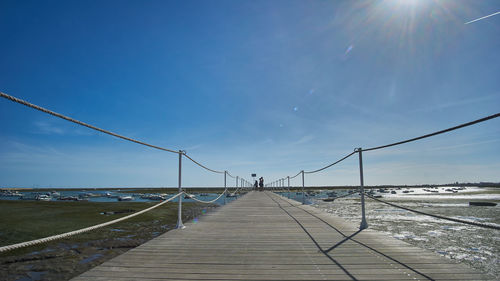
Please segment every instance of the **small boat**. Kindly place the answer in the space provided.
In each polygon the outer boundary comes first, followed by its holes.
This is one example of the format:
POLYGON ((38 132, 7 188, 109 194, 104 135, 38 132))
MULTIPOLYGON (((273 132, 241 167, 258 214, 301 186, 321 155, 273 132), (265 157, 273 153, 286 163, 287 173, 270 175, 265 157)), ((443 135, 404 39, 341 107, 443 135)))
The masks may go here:
POLYGON ((397 192, 393 190, 392 192, 391 190, 391 194, 397 194, 397 192))
POLYGON ((119 196, 118 199, 118 201, 132 201, 133 199, 133 197, 131 196, 119 196))
POLYGON ((160 195, 156 194, 148 194, 140 196, 141 199, 145 199, 157 201, 165 200, 166 198, 160 195))
POLYGON ((0 196, 11 197, 20 197, 24 195, 22 194, 17 191, 12 191, 6 190, 8 191, 2 191, 2 193, 0 193, 0 196))
POLYGON ((337 198, 335 197, 328 197, 330 198, 327 198, 321 199, 325 202, 332 202, 337 198))
POLYGON ((307 195, 310 196, 315 196, 318 194, 314 191, 307 191, 307 195))
POLYGON ((59 197, 62 195, 58 192, 56 191, 52 191, 48 194, 46 194, 52 197, 59 197))
POLYGON ((469 205, 472 206, 496 206, 497 204, 498 203, 490 202, 469 202, 469 205))
POLYGON ((236 193, 230 193, 225 196, 227 197, 237 197, 236 193))
POLYGON ((35 199, 39 201, 51 201, 52 198, 49 196, 45 194, 40 194, 36 196, 35 199))
POLYGON ((191 194, 186 194, 184 197, 184 199, 191 199, 195 197, 195 195, 191 194))
POLYGON ((79 198, 75 196, 68 196, 64 197, 59 197, 58 201, 59 200, 66 201, 79 201, 79 198))

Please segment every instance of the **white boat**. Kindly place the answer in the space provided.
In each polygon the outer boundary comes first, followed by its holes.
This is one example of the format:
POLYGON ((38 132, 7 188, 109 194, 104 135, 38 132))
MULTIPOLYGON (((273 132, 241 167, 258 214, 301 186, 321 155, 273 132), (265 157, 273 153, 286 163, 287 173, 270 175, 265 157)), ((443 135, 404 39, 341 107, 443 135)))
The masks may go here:
POLYGON ((0 196, 11 197, 17 197, 15 196, 19 197, 24 195, 20 193, 17 191, 13 191, 5 190, 7 191, 2 191, 0 194, 0 196))
POLYGON ((146 194, 139 197, 142 199, 154 200, 159 201, 164 200, 167 198, 157 194, 146 194))
POLYGON ((45 194, 41 194, 37 195, 35 199, 39 201, 51 201, 52 198, 49 196, 45 194))
POLYGON ((60 193, 55 191, 52 191, 48 194, 46 194, 52 197, 56 197, 57 198, 61 196, 61 195, 60 193))
POLYGON ((119 196, 118 199, 118 201, 132 201, 133 199, 133 197, 131 196, 119 196))

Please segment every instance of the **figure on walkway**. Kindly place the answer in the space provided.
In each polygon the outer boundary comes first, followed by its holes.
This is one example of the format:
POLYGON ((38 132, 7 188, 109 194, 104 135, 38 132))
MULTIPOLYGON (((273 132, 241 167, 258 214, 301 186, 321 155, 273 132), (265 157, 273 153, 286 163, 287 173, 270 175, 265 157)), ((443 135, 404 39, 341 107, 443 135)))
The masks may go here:
POLYGON ((263 191, 264 184, 264 180, 263 177, 260 177, 259 180, 259 191, 263 191))
POLYGON ((254 185, 254 190, 258 190, 258 182, 256 179, 254 185))

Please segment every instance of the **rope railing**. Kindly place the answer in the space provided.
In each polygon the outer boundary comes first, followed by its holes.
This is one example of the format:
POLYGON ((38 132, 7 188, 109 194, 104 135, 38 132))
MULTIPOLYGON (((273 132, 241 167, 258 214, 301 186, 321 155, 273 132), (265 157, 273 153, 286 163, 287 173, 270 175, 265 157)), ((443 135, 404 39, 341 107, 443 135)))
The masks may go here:
POLYGON ((337 164, 345 160, 356 153, 356 151, 354 151, 342 158, 337 161, 322 168, 316 170, 310 171, 304 171, 305 174, 310 174, 318 172, 324 170, 337 164))
POLYGON ((47 109, 37 105, 30 103, 26 101, 4 93, 0 91, 0 96, 7 99, 12 101, 26 106, 40 111, 71 122, 100 132, 119 138, 132 142, 146 146, 156 149, 177 154, 179 152, 171 149, 165 148, 158 146, 149 144, 142 141, 137 140, 103 129, 97 127, 83 122, 53 111, 47 109))
POLYGON ((302 173, 302 171, 299 172, 295 175, 290 177, 290 179, 292 179, 296 177, 302 173))
MULTIPOLYGON (((348 158, 357 153, 359 158, 360 180, 360 187, 361 205, 362 219, 360 228, 363 229, 368 227, 368 224, 366 223, 365 208, 364 198, 365 194, 364 189, 363 163, 362 158, 362 153, 364 152, 382 149, 403 144, 412 142, 423 139, 442 134, 447 133, 452 131, 470 126, 490 120, 500 117, 500 112, 495 114, 491 115, 472 121, 442 130, 427 134, 417 137, 393 143, 380 146, 373 147, 365 149, 361 148, 356 148, 354 151, 333 163, 316 170, 308 171, 307 172, 303 170, 298 173, 292 177, 288 176, 287 178, 294 178, 301 174, 302 174, 302 203, 305 204, 305 193, 304 195, 305 184, 304 175, 319 172, 331 167, 343 161, 348 158)), ((452 219, 458 222, 463 222, 468 223, 470 222, 454 219, 452 219)), ((376 199, 370 196, 370 198, 378 200, 376 199)), ((493 228, 497 229, 494 225, 493 228)))
POLYGON ((230 173, 226 171, 226 174, 230 177, 234 179, 237 177, 231 175, 230 173))
POLYGON ((432 133, 417 137, 397 142, 380 146, 364 149, 361 151, 369 151, 381 149, 398 145, 415 141, 437 135, 449 132, 476 124, 499 117, 500 117, 500 113, 498 113, 482 118, 469 122, 465 123, 446 129, 442 130, 432 133))
POLYGON ((215 173, 222 174, 225 172, 223 171, 219 171, 211 169, 201 164, 193 159, 188 155, 187 154, 185 151, 183 155, 197 165, 209 171, 215 173))
POLYGON ((20 243, 10 245, 6 246, 0 247, 0 253, 3 252, 12 250, 24 247, 31 246, 56 240, 69 237, 75 235, 98 229, 107 226, 126 220, 139 215, 145 213, 158 207, 168 202, 169 202, 183 194, 183 192, 181 192, 168 199, 165 200, 153 206, 143 210, 127 216, 107 222, 73 231, 38 239, 20 243))
POLYGON ((218 200, 223 196, 224 196, 228 189, 227 188, 219 195, 215 199, 208 201, 201 200, 196 198, 194 194, 186 193, 185 191, 185 194, 189 195, 191 200, 201 203, 207 203, 207 204, 216 202, 218 200))
MULTIPOLYGON (((182 156, 184 156, 191 161, 202 168, 214 173, 224 174, 224 192, 215 199, 210 201, 204 201, 193 197, 192 200, 202 203, 213 203, 222 197, 227 191, 226 175, 235 178, 226 171, 220 171, 209 168, 195 160, 182 150, 177 151, 170 149, 154 145, 141 141, 121 135, 75 119, 31 103, 13 96, 0 92, 0 96, 11 101, 48 114, 79 125, 128 141, 156 149, 164 151, 178 154, 179 158, 178 194, 177 195, 165 201, 145 210, 117 220, 91 227, 67 233, 8 246, 2 247, 0 248, 0 252, 3 251, 50 241, 88 231, 118 222, 150 210, 174 199, 175 198, 179 197, 178 204, 179 203, 177 224, 176 228, 184 228, 182 221, 182 197, 179 196, 186 193, 182 189, 181 179, 182 175, 181 171, 182 165, 182 156)), ((247 182, 241 177, 241 185, 238 189, 238 179, 236 185, 237 191, 247 182)))
POLYGON ((181 153, 190 160, 199 166, 209 171, 221 174, 225 172, 219 171, 209 168, 190 157, 185 151, 179 151, 154 145, 125 136, 100 128, 64 115, 50 110, 13 96, 0 92, 0 96, 11 101, 24 105, 28 107, 51 115, 62 119, 103 133, 128 141, 156 149, 177 154, 181 153))
POLYGON ((213 203, 220 199, 220 198, 226 194, 228 189, 227 188, 214 199, 209 201, 206 201, 198 199, 192 194, 183 191, 153 206, 148 208, 124 217, 107 222, 92 226, 60 234, 38 239, 10 245, 0 247, 0 253, 20 248, 31 246, 69 237, 98 229, 107 226, 123 221, 147 212, 156 208, 175 199, 183 194, 190 195, 192 200, 200 203, 204 203, 208 204, 213 203))
MULTIPOLYGON (((411 142, 445 133, 449 132, 476 124, 500 117, 500 112, 492 115, 485 117, 469 122, 465 123, 449 128, 428 134, 413 138, 393 143, 379 146, 365 149, 362 149, 363 152, 381 149, 402 144, 411 142)), ((345 160, 359 151, 355 150, 355 151, 349 154, 344 157, 333 163, 318 169, 310 171, 304 171, 305 174, 310 174, 322 171, 335 165, 345 160)), ((289 178, 295 178, 303 172, 301 171, 294 176, 289 178)))

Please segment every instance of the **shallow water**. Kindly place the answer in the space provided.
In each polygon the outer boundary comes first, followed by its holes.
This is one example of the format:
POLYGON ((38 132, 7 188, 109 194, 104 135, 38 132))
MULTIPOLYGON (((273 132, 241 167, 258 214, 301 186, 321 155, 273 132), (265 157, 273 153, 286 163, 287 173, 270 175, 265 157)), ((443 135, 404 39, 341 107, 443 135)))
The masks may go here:
MULTIPOLYGON (((122 196, 132 196, 133 200, 130 202, 160 202, 162 201, 140 198, 143 194, 138 193, 136 194, 128 193, 112 190, 85 190, 77 190, 57 191, 60 193, 60 197, 76 197, 83 201, 96 202, 119 202, 117 197, 122 196), (112 196, 106 196, 106 193, 110 193, 112 196), (84 196, 89 193, 93 196, 84 196)), ((0 200, 31 200, 35 201, 36 196, 40 194, 48 194, 47 192, 23 191, 18 192, 23 195, 22 197, 16 196, 4 196, 0 195, 0 200)), ((218 197, 221 194, 211 193, 206 193, 206 195, 202 196, 200 194, 196 195, 197 200, 210 201, 218 197)), ((227 197, 224 201, 224 196, 223 196, 213 203, 215 204, 222 205, 237 199, 234 197, 227 197)), ((51 196, 50 201, 59 201, 59 196, 51 196)), ((196 202, 191 199, 187 199, 183 197, 182 202, 196 202)), ((176 194, 169 194, 167 197, 168 199, 176 194)), ((178 199, 175 199, 171 202, 178 202, 178 199)))
MULTIPOLYGON (((448 258, 456 260, 497 278, 500 274, 499 258, 500 252, 500 231, 491 229, 453 222, 418 214, 397 208, 366 198, 366 218, 370 228, 376 230, 388 233, 394 237, 419 247, 428 249, 448 258)), ((404 194, 398 189, 396 194, 384 193, 382 200, 420 211, 443 216, 500 226, 500 196, 495 189, 481 189, 471 187, 457 193, 443 193, 427 195, 420 188, 411 193, 404 194), (480 198, 499 203, 496 207, 487 207, 469 206, 468 201, 476 201, 480 198)), ((327 212, 337 215, 351 222, 359 224, 361 219, 361 208, 359 196, 355 195, 330 202, 325 202, 316 198, 326 197, 324 192, 317 196, 308 198, 308 203, 327 212)), ((340 196, 346 191, 336 191, 340 196)), ((301 201, 301 196, 297 196, 296 201, 301 201)))

